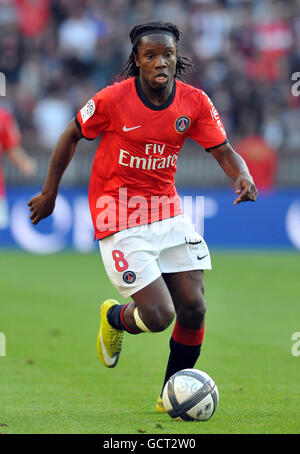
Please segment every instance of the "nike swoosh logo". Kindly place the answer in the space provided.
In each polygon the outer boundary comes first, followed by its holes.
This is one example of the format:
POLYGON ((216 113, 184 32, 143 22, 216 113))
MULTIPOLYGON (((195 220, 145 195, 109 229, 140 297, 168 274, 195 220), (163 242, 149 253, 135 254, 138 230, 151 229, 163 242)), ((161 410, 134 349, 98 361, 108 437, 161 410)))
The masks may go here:
POLYGON ((203 256, 199 256, 198 254, 197 259, 200 260, 201 260, 208 256, 208 254, 207 254, 203 256))
POLYGON ((123 131, 126 132, 136 129, 140 127, 141 127, 141 125, 133 127, 127 128, 125 124, 123 127, 123 131))
POLYGON ((102 338, 102 331, 100 331, 100 340, 103 356, 105 361, 108 366, 112 366, 114 364, 116 360, 116 356, 113 358, 110 357, 107 352, 103 341, 102 338))

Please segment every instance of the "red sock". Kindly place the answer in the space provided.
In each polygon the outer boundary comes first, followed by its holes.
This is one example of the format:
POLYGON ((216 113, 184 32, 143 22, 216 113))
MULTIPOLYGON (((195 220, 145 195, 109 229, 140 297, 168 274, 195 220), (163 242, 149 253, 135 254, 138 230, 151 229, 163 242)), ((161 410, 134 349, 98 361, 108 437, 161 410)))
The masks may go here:
POLYGON ((205 328, 205 322, 202 327, 202 328, 198 330, 196 329, 189 329, 184 327, 176 320, 174 328, 172 333, 172 337, 176 342, 181 344, 190 346, 194 346, 202 344, 204 336, 205 328))

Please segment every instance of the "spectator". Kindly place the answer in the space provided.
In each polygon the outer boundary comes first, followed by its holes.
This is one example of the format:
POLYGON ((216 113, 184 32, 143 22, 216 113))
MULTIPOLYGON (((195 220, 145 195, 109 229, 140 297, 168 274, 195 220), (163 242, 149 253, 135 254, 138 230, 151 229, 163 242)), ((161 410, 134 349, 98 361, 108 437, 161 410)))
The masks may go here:
POLYGON ((46 149, 52 149, 61 133, 64 129, 66 124, 73 118, 73 111, 70 105, 58 89, 51 87, 48 91, 48 95, 40 100, 36 105, 33 113, 34 123, 37 129, 40 142, 46 149))
POLYGON ((0 107, 0 229, 4 229, 7 228, 8 222, 8 211, 7 207, 4 180, 1 164, 2 158, 2 154, 5 153, 13 164, 27 177, 33 176, 36 172, 37 166, 35 161, 26 153, 21 145, 21 135, 18 127, 11 113, 6 109, 0 107))
POLYGON ((195 6, 190 17, 190 22, 192 30, 194 34, 194 38, 191 44, 194 48, 195 54, 201 59, 209 59, 223 56, 226 51, 226 48, 228 44, 229 34, 231 28, 231 24, 228 11, 224 9, 218 1, 214 0, 212 1, 206 1, 195 6))
POLYGON ((46 27, 50 18, 49 6, 50 0, 35 0, 34 2, 31 0, 14 0, 15 5, 18 18, 19 26, 21 33, 27 36, 34 37, 40 34, 46 27))
POLYGON ((95 56, 95 48, 98 36, 98 29, 96 23, 88 17, 87 17, 85 8, 83 3, 78 1, 72 2, 72 8, 70 8, 70 16, 60 24, 58 31, 58 49, 63 57, 72 58, 70 57, 76 58, 83 62, 92 62, 95 56))
POLYGON ((269 146, 261 136, 255 134, 244 138, 235 144, 235 150, 243 157, 246 162, 250 172, 255 180, 257 188, 262 192, 268 192, 274 189, 277 166, 277 155, 276 150, 269 146))

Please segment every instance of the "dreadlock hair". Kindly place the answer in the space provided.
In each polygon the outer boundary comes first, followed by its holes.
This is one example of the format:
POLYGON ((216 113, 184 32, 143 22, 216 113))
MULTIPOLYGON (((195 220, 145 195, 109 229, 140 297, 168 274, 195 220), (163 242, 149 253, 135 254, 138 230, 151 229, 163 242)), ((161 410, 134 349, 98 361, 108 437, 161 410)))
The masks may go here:
MULTIPOLYGON (((139 75, 139 69, 135 63, 134 55, 137 55, 138 51, 138 46, 142 37, 146 34, 157 33, 155 32, 161 33, 165 32, 173 37, 176 43, 176 47, 179 41, 181 33, 175 24, 167 22, 155 21, 135 26, 130 32, 130 36, 131 42, 133 46, 132 51, 122 71, 119 76, 121 77, 125 77, 125 79, 139 75)), ((177 56, 177 59, 175 73, 175 77, 181 80, 192 72, 194 68, 189 58, 180 56, 177 56)))

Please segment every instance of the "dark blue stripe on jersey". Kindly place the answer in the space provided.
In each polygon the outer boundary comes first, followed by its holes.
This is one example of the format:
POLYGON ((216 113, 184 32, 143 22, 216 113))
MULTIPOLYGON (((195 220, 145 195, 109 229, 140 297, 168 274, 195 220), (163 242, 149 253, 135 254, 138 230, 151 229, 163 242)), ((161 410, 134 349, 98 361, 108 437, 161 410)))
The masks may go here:
POLYGON ((160 105, 156 105, 151 102, 150 101, 146 96, 143 90, 141 85, 139 76, 135 76, 135 84, 137 92, 137 93, 139 97, 143 103, 145 105, 149 108, 153 110, 160 111, 165 109, 170 106, 170 105, 173 101, 175 97, 176 89, 176 84, 174 79, 174 81, 171 93, 164 103, 160 105))
POLYGON ((227 139, 222 143, 213 147, 205 148, 205 151, 208 152, 228 143, 228 139, 227 139))
POLYGON ((95 139, 93 139, 87 138, 82 132, 81 124, 80 123, 77 118, 77 115, 75 118, 75 122, 80 131, 82 135, 85 139, 91 141, 95 139))

